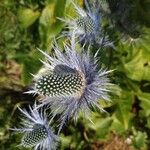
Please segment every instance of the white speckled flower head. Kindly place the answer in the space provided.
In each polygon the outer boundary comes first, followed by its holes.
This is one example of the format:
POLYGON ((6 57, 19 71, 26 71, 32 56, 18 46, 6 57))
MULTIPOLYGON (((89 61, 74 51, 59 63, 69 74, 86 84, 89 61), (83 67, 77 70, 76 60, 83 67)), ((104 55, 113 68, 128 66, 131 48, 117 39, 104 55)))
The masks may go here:
POLYGON ((84 48, 77 53, 75 41, 73 37, 71 41, 71 46, 67 45, 64 46, 65 52, 64 54, 58 47, 56 43, 54 47, 53 46, 55 53, 55 57, 50 56, 44 52, 40 50, 46 57, 46 62, 42 61, 46 68, 47 72, 38 76, 35 80, 35 85, 31 91, 28 91, 28 93, 37 93, 43 96, 42 103, 39 107, 45 105, 49 105, 52 111, 53 115, 61 114, 60 121, 61 125, 60 126, 60 130, 63 125, 68 119, 72 118, 76 120, 81 112, 88 118, 92 108, 100 108, 98 109, 103 110, 99 105, 99 100, 101 99, 105 100, 109 100, 109 86, 111 85, 107 76, 110 71, 106 71, 106 69, 98 69, 97 64, 98 61, 96 57, 92 58, 89 54, 85 52, 84 48))
POLYGON ((29 113, 27 110, 23 110, 20 108, 19 107, 20 112, 24 115, 24 118, 22 120, 22 127, 19 129, 13 129, 20 132, 24 134, 22 138, 20 146, 22 146, 28 148, 33 148, 33 146, 35 150, 47 150, 45 149, 51 150, 55 150, 58 142, 58 137, 54 134, 52 130, 48 125, 47 119, 43 111, 40 112, 39 110, 35 109, 37 107, 35 104, 34 108, 29 107, 29 113))

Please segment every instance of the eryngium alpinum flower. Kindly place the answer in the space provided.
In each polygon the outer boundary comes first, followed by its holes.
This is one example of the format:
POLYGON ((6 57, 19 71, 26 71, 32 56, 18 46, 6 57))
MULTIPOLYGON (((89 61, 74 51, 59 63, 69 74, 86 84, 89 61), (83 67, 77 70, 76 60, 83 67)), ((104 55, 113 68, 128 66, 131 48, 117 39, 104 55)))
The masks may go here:
POLYGON ((87 117, 89 117, 89 114, 92 108, 97 108, 101 110, 103 109, 99 105, 99 99, 109 100, 109 96, 108 94, 110 85, 109 80, 107 76, 111 71, 106 71, 106 69, 102 69, 98 70, 98 61, 96 57, 91 57, 88 52, 86 54, 83 47, 80 52, 77 52, 75 43, 71 41, 71 45, 64 45, 65 53, 64 53, 58 48, 57 44, 53 47, 55 52, 55 57, 50 56, 44 52, 40 50, 46 57, 47 62, 43 62, 46 68, 46 72, 39 75, 35 79, 35 84, 34 89, 27 93, 37 93, 43 97, 45 97, 41 100, 42 104, 38 106, 46 105, 48 104, 51 108, 53 115, 61 114, 61 125, 60 130, 62 126, 66 121, 66 120, 72 118, 76 120, 81 112, 87 117))
POLYGON ((78 38, 80 42, 92 45, 94 44, 94 45, 96 44, 102 47, 106 47, 113 46, 112 41, 111 43, 108 39, 108 35, 104 32, 102 25, 102 19, 103 13, 102 8, 97 0, 91 4, 88 3, 87 0, 85 0, 85 10, 78 6, 74 3, 73 4, 77 13, 77 18, 73 19, 65 19, 67 20, 59 19, 63 21, 68 25, 70 30, 69 32, 70 34, 63 32, 67 35, 72 35, 72 32, 74 32, 78 38))
POLYGON ((45 117, 45 112, 44 114, 42 110, 41 113, 39 110, 35 109, 36 107, 35 105, 34 108, 29 107, 29 112, 26 111, 28 110, 23 110, 20 108, 19 107, 20 112, 24 115, 24 118, 22 118, 22 125, 24 126, 19 129, 13 129, 20 132, 24 134, 22 138, 20 146, 27 147, 25 148, 30 148, 34 147, 35 150, 55 150, 58 142, 58 138, 53 132, 51 128, 49 128, 46 116, 45 117))

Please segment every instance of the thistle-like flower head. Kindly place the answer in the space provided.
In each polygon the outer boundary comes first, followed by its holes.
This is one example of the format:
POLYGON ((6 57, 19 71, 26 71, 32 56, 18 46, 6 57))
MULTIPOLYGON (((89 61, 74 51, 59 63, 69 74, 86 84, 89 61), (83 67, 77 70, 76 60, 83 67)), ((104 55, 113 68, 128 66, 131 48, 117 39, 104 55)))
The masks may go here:
POLYGON ((79 52, 76 51, 76 46, 72 39, 71 45, 64 45, 65 53, 60 50, 57 45, 54 47, 55 53, 55 57, 50 56, 44 52, 40 50, 46 57, 47 61, 42 63, 45 65, 47 72, 37 76, 35 80, 35 84, 32 90, 27 93, 37 93, 43 95, 44 99, 42 99, 42 103, 40 106, 48 104, 51 108, 52 112, 54 116, 57 114, 61 114, 61 126, 65 123, 67 119, 72 118, 76 120, 78 117, 80 112, 84 113, 86 117, 89 117, 89 113, 91 110, 91 108, 97 108, 102 109, 99 105, 99 99, 109 100, 109 94, 108 96, 109 88, 109 84, 110 86, 109 80, 107 76, 110 71, 106 71, 106 69, 102 69, 98 70, 97 63, 97 58, 95 57, 92 58, 88 53, 85 53, 84 48, 79 52))
POLYGON ((21 146, 25 147, 30 148, 34 147, 35 150, 39 150, 37 149, 44 150, 46 149, 51 150, 55 150, 58 142, 58 137, 54 134, 52 130, 48 125, 47 119, 42 110, 40 113, 40 111, 36 109, 35 110, 36 106, 35 104, 34 108, 30 107, 29 108, 29 112, 26 110, 22 110, 24 109, 19 108, 20 112, 24 115, 24 118, 22 120, 22 127, 19 129, 13 129, 20 132, 24 134, 22 138, 20 146, 21 146))
MULTIPOLYGON (((100 5, 98 1, 97 0, 91 4, 86 0, 85 1, 85 10, 78 6, 74 3, 73 3, 78 16, 77 17, 77 18, 70 20, 64 20, 69 26, 70 31, 68 32, 74 32, 79 39, 80 42, 92 45, 92 44, 96 44, 100 46, 106 47, 108 46, 112 46, 112 44, 108 39, 108 37, 104 31, 102 27, 102 10, 100 5)), ((69 35, 71 34, 66 34, 69 35)))

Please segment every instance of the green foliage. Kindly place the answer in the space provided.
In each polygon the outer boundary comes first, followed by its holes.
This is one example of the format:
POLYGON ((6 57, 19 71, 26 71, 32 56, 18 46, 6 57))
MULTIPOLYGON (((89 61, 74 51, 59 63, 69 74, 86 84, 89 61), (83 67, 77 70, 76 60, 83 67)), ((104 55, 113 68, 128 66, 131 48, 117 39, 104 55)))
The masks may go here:
POLYGON ((19 11, 18 9, 18 19, 21 25, 21 27, 26 28, 27 28, 33 24, 36 20, 36 18, 37 20, 40 14, 37 10, 35 13, 32 9, 26 8, 21 9, 21 7, 19 11))
POLYGON ((114 118, 114 123, 113 121, 112 128, 114 129, 119 133, 125 132, 126 131, 130 128, 130 124, 132 117, 132 113, 130 112, 132 108, 132 104, 134 99, 133 94, 132 92, 128 92, 124 90, 124 92, 123 90, 118 100, 117 99, 117 104, 116 102, 117 106, 116 109, 112 117, 114 118))
POLYGON ((134 145, 136 149, 141 149, 142 146, 143 149, 147 149, 146 141, 147 137, 146 133, 144 132, 139 132, 141 131, 135 132, 134 130, 134 134, 133 145, 134 145))
MULTIPOLYGON (((61 135, 61 142, 60 149, 73 149, 77 150, 86 149, 92 149, 93 144, 98 141, 101 145, 105 145, 111 138, 112 131, 116 136, 120 136, 124 139, 131 138, 131 146, 136 149, 147 150, 150 146, 150 66, 150 13, 150 4, 148 0, 135 0, 132 4, 131 10, 123 14, 118 11, 114 11, 112 5, 112 18, 115 18, 115 28, 112 28, 113 32, 108 32, 112 30, 106 27, 107 31, 114 42, 115 49, 109 48, 103 51, 105 57, 100 59, 104 62, 105 66, 115 70, 111 78, 113 83, 117 85, 111 97, 112 102, 104 104, 104 108, 108 113, 93 112, 96 113, 91 117, 94 124, 85 121, 82 117, 79 122, 80 123, 68 125, 61 135), (134 31, 125 35, 125 40, 122 40, 122 33, 124 34, 128 31, 122 30, 125 28, 131 29, 128 18, 132 19, 134 23, 140 26, 140 33, 143 32, 136 40, 133 35, 134 31)), ((40 53, 36 48, 40 48, 52 54, 51 44, 54 37, 59 35, 64 27, 64 23, 60 21, 57 17, 64 18, 75 16, 75 10, 70 0, 45 0, 41 1, 23 0, 20 1, 16 0, 2 0, 0 4, 0 123, 0 150, 16 150, 21 148, 16 147, 20 140, 20 136, 12 134, 9 128, 18 125, 18 120, 17 113, 14 114, 15 108, 20 100, 16 92, 22 93, 24 88, 28 86, 32 81, 32 77, 30 73, 35 74, 39 71, 42 65, 39 59, 43 59, 40 53)), ((31 100, 22 99, 21 103, 27 102, 31 104, 31 100)), ((82 0, 78 0, 77 2, 80 6, 84 5, 82 0)), ((130 0, 124 0, 124 2, 128 2, 131 4, 130 0)), ((118 1, 114 0, 114 4, 110 3, 113 5, 118 1)), ((108 19, 105 23, 108 24, 108 19)), ((131 6, 128 4, 127 8, 131 6)))

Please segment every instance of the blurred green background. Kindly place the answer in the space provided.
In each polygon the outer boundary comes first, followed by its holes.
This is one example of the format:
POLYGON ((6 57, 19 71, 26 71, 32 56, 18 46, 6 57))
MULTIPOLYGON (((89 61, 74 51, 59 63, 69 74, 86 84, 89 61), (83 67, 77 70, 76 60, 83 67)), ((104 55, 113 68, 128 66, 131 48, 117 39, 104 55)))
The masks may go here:
MULTIPOLYGON (((108 113, 93 112, 92 119, 95 125, 92 124, 82 118, 76 123, 69 122, 63 130, 61 134, 61 142, 58 149, 73 150, 146 150, 150 150, 150 28, 150 0, 100 0, 100 1, 105 9, 110 8, 110 13, 104 20, 103 27, 109 35, 114 44, 114 48, 108 48, 100 54, 102 63, 108 68, 115 69, 114 73, 110 77, 112 82, 116 85, 113 90, 115 94, 112 94, 110 103, 106 103, 102 102, 101 104, 108 113), (114 26, 110 29, 110 19, 114 26)), ((15 134, 8 129, 13 127, 18 126, 20 121, 17 106, 25 107, 29 104, 33 104, 35 98, 22 93, 27 90, 32 82, 32 77, 30 73, 36 74, 42 66, 41 61, 38 61, 44 57, 35 48, 39 48, 52 54, 51 43, 55 36, 59 36, 64 28, 64 24, 59 20, 56 17, 64 18, 69 16, 74 17, 75 15, 75 10, 70 0, 0 0, 0 150, 26 150, 17 146, 20 142, 21 135, 15 134)), ((80 0, 75 2, 84 8, 84 1, 80 0)))

